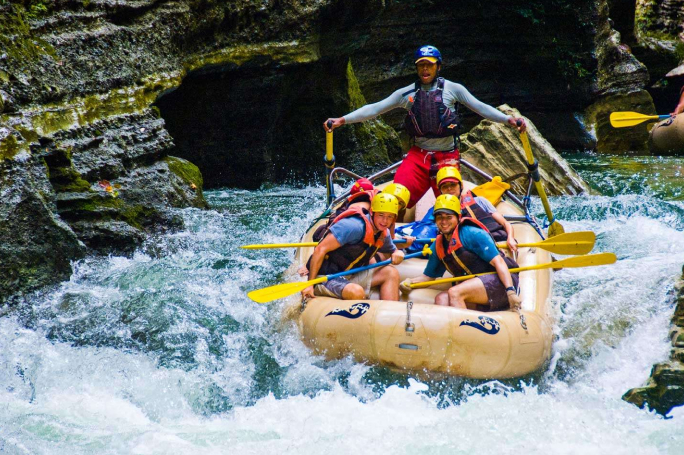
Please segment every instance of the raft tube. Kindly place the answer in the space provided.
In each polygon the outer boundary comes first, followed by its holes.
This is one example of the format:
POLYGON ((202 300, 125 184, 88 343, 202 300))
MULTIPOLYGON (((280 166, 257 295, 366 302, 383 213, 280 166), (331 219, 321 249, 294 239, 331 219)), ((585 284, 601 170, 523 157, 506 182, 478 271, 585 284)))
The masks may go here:
POLYGON ((648 142, 651 153, 655 155, 684 155, 684 115, 681 114, 673 118, 669 118, 654 125, 650 132, 648 142))
MULTIPOLYGON (((367 300, 347 301, 324 297, 316 297, 303 304, 300 297, 288 313, 296 317, 303 342, 317 354, 329 359, 339 359, 351 355, 358 362, 387 366, 392 369, 410 372, 428 371, 479 379, 507 378, 522 376, 538 370, 549 359, 553 335, 552 330, 551 305, 552 269, 524 272, 520 274, 520 295, 523 301, 521 314, 511 311, 482 312, 433 305, 434 296, 449 286, 414 290, 400 302, 379 300, 375 290, 367 300)), ((517 260, 521 267, 552 261, 549 252, 533 248, 520 248, 517 260)), ((531 243, 543 240, 531 225, 522 223, 512 223, 518 243, 531 243)), ((418 276, 422 273, 426 263, 425 259, 413 258, 397 266, 402 279, 418 276)), ((434 197, 430 191, 418 204, 416 211, 409 211, 408 216, 421 218, 421 207, 425 209, 434 203, 434 197)), ((521 215, 521 211, 504 200, 496 207, 502 214, 521 215)), ((302 248, 296 257, 294 267, 304 264, 314 248, 302 248)), ((315 225, 305 235, 301 241, 310 241, 315 225)), ((474 186, 466 182, 466 188, 474 186)))

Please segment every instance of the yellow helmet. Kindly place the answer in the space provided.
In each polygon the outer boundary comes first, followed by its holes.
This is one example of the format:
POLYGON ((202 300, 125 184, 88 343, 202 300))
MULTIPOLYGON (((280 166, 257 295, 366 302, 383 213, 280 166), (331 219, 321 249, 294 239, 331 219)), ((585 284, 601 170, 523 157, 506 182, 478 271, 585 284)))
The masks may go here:
POLYGON ((402 202, 404 207, 408 205, 410 198, 410 192, 404 185, 396 183, 391 183, 385 187, 382 192, 393 195, 398 198, 401 206, 402 202))
POLYGON ((442 194, 436 198, 436 201, 434 207, 434 212, 435 216, 438 212, 444 212, 454 214, 460 217, 461 212, 460 199, 453 195, 446 194, 442 194))
POLYGON ((371 211, 378 213, 390 213, 398 216, 399 204, 398 200, 394 195, 385 193, 378 193, 373 199, 371 203, 371 211))
POLYGON ((445 179, 448 179, 452 181, 457 182, 462 186, 463 186, 461 174, 457 168, 452 166, 448 166, 440 169, 439 170, 436 177, 437 185, 438 188, 445 179))

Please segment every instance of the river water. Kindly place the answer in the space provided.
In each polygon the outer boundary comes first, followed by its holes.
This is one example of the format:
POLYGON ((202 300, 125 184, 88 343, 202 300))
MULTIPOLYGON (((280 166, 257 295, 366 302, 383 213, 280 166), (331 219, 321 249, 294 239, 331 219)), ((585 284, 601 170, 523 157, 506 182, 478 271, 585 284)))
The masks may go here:
POLYGON ((512 381, 478 381, 429 377, 415 378, 346 360, 327 362, 311 354, 299 340, 295 326, 281 319, 282 301, 260 306, 247 299, 246 291, 278 283, 294 254, 285 250, 248 251, 237 248, 247 243, 294 242, 323 208, 324 188, 281 186, 254 192, 233 189, 206 192, 212 211, 182 210, 187 230, 153 238, 132 257, 92 257, 78 262, 70 281, 32 295, 26 304, 0 319, 0 453, 88 454, 363 453, 440 454, 469 453, 479 449, 502 453, 677 454, 684 452, 684 409, 678 408, 666 419, 620 400, 623 392, 646 382, 652 364, 669 356, 668 327, 673 308, 673 284, 684 262, 684 195, 681 184, 684 159, 575 156, 568 157, 583 177, 603 194, 551 199, 554 212, 567 231, 592 230, 599 236, 594 252, 615 251, 620 261, 611 266, 562 270, 555 275, 556 337, 551 361, 540 373, 512 381))

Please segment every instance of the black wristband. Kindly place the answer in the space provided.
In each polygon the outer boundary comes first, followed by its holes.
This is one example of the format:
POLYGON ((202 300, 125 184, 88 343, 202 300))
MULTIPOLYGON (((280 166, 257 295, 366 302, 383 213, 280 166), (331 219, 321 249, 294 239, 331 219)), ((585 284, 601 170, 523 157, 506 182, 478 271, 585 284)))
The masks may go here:
POLYGON ((512 287, 507 287, 506 290, 506 292, 511 291, 518 293, 517 292, 515 288, 516 287, 511 286, 512 287))

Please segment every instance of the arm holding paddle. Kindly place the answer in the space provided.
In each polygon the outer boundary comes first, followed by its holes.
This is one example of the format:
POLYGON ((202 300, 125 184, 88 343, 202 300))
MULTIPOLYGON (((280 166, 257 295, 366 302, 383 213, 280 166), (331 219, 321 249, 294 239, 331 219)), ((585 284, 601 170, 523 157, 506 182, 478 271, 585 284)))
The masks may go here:
POLYGON ((517 242, 514 236, 514 231, 511 223, 506 220, 502 214, 497 211, 492 213, 492 217, 496 221, 503 226, 507 234, 507 238, 506 243, 509 250, 513 252, 517 252, 517 242))
POLYGON ((517 294, 508 266, 501 256, 497 256, 490 261, 491 265, 495 267, 497 275, 506 289, 507 297, 511 310, 517 311, 520 309, 522 301, 517 294))

